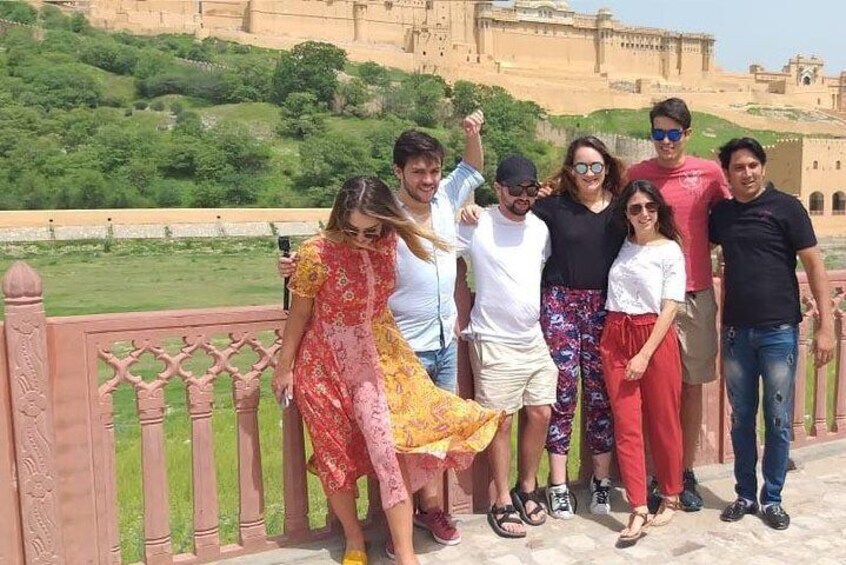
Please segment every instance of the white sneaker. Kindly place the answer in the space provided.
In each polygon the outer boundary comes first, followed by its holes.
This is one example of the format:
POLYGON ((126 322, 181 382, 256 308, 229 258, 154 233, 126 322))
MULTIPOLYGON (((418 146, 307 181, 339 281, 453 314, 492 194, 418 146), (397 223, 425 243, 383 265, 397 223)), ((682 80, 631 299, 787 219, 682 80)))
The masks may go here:
POLYGON ((606 478, 598 481, 595 477, 591 477, 590 486, 591 498, 590 509, 591 514, 606 514, 610 513, 610 490, 611 484, 610 479, 606 478))
POLYGON ((571 495, 566 484, 556 486, 552 485, 547 486, 546 490, 547 506, 547 512, 551 517, 559 519, 570 519, 574 517, 574 508, 571 499, 571 495))

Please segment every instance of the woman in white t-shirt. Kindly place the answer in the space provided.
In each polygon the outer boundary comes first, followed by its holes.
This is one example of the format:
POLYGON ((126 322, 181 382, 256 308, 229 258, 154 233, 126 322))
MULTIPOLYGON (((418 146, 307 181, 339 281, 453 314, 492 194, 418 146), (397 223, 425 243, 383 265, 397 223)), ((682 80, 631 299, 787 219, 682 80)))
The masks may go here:
POLYGON ((685 297, 685 266, 672 211, 654 185, 648 181, 638 180, 627 184, 619 198, 617 216, 627 227, 629 234, 610 270, 606 307, 609 316, 599 345, 614 421, 618 462, 631 511, 626 528, 621 531, 617 544, 621 547, 632 545, 643 536, 645 527, 666 525, 679 508, 678 496, 682 489, 682 441, 680 421, 681 367, 678 340, 673 324, 677 306, 685 297), (658 512, 650 519, 648 513, 643 429, 649 436, 655 470, 663 500, 658 512))

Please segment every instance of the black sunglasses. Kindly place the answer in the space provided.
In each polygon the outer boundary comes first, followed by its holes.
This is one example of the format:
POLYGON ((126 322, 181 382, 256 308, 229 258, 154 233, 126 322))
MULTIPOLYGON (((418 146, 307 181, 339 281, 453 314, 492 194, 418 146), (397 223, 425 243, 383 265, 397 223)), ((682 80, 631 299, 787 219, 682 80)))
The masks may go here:
POLYGON ((382 236, 382 226, 373 227, 362 230, 349 225, 346 225, 342 230, 344 234, 352 238, 356 238, 360 235, 369 240, 375 240, 382 236))
POLYGON ((518 185, 514 186, 508 185, 503 185, 507 190, 509 195, 513 197, 517 197, 521 196, 524 192, 529 197, 534 197, 538 195, 540 188, 540 186, 536 183, 528 185, 518 185))
POLYGON ((637 216, 641 214, 644 208, 650 213, 655 213, 658 211, 659 207, 658 203, 650 201, 643 204, 638 203, 630 205, 627 208, 628 214, 631 216, 637 216))

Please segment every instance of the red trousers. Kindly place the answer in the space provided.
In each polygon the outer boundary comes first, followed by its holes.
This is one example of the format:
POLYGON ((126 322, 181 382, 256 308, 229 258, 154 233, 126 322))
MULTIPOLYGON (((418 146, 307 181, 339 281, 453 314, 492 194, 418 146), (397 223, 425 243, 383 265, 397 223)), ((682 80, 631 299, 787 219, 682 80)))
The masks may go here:
POLYGON ((682 439, 680 412, 682 377, 679 345, 674 326, 670 328, 654 353, 642 378, 635 380, 625 380, 626 365, 649 338, 657 318, 656 314, 630 315, 609 311, 600 344, 600 353, 605 374, 605 380, 614 419, 616 448, 619 467, 629 503, 633 507, 647 505, 645 452, 643 433, 645 428, 649 438, 656 475, 662 494, 674 496, 683 490, 682 477, 683 467, 682 439))

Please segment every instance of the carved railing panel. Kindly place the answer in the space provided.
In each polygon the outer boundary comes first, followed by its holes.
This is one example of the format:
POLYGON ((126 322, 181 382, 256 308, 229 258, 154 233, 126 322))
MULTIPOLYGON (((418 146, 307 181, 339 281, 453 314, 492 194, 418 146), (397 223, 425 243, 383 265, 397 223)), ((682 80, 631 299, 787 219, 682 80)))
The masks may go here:
POLYGON ((843 437, 846 427, 846 393, 844 386, 846 375, 846 330, 844 324, 844 298, 846 294, 846 275, 843 271, 829 272, 832 289, 831 301, 835 322, 835 354, 831 363, 822 367, 816 367, 814 359, 814 332, 818 311, 805 275, 800 273, 800 291, 803 310, 803 320, 800 326, 800 345, 796 379, 794 414, 792 430, 794 443, 799 446, 810 442, 843 437))
MULTIPOLYGON (((237 479, 239 498, 238 521, 238 545, 245 550, 258 549, 268 544, 265 526, 260 435, 257 415, 263 374, 268 378, 281 342, 281 330, 274 330, 269 338, 261 339, 258 331, 231 332, 223 336, 200 333, 175 338, 154 333, 128 342, 111 340, 108 336, 98 336, 95 346, 103 372, 98 390, 103 428, 106 439, 107 464, 114 466, 113 396, 120 387, 130 387, 135 398, 141 434, 144 505, 144 556, 148 563, 171 562, 174 552, 171 545, 164 429, 165 412, 169 410, 165 391, 170 383, 184 389, 186 418, 190 418, 190 433, 193 512, 193 554, 200 559, 211 559, 221 555, 214 428, 212 424, 215 407, 215 385, 229 385, 237 445, 237 479)), ((120 560, 120 544, 116 518, 112 518, 109 537, 113 555, 120 560)), ((113 492, 106 494, 113 504, 117 502, 113 492)))

